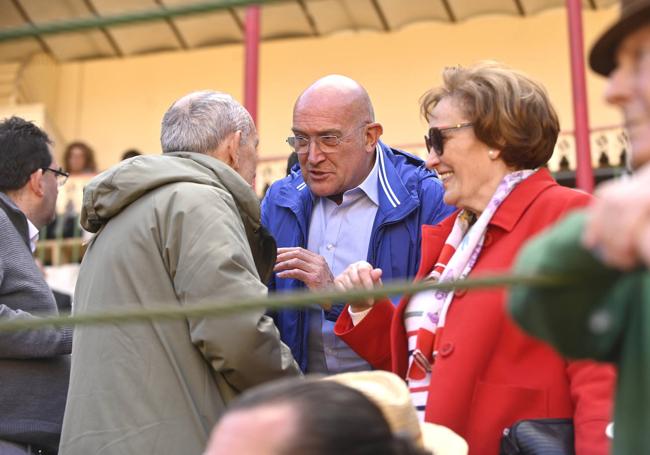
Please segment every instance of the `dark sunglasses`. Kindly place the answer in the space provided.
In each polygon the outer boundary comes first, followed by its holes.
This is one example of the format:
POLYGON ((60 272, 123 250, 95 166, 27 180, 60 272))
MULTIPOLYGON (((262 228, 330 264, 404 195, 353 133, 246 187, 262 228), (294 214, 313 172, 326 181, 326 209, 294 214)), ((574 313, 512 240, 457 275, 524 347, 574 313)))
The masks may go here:
POLYGON ((468 122, 466 123, 462 123, 452 126, 443 128, 433 127, 429 128, 429 134, 424 136, 426 146, 429 153, 433 150, 438 156, 443 156, 443 133, 449 131, 473 126, 474 123, 468 122))

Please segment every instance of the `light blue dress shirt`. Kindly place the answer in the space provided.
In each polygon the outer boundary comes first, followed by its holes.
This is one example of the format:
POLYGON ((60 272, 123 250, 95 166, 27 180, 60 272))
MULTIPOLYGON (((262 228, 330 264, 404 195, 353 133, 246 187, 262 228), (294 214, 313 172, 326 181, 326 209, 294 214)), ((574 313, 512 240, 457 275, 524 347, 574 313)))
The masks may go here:
MULTIPOLYGON (((307 249, 324 257, 332 273, 335 277, 342 272, 352 263, 367 259, 368 251, 373 224, 379 204, 378 193, 378 159, 365 180, 357 187, 345 192, 340 205, 327 198, 315 198, 308 235, 307 249)), ((325 319, 322 308, 316 305, 310 308, 310 326, 308 344, 308 372, 332 374, 350 371, 370 370, 371 366, 334 334, 334 322, 325 319)))

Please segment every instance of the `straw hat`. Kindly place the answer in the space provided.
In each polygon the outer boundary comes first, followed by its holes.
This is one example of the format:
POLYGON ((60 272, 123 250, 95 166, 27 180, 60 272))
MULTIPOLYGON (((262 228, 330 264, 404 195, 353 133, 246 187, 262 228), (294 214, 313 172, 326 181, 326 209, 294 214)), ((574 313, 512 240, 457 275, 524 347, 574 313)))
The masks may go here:
POLYGON ((409 391, 404 381, 395 374, 383 371, 366 371, 339 374, 323 378, 323 380, 331 380, 360 391, 363 393, 381 409, 393 433, 410 435, 420 447, 430 450, 436 455, 465 455, 468 451, 468 446, 465 440, 446 427, 429 423, 420 423, 411 399, 409 391))
POLYGON ((645 25, 650 25, 650 0, 622 0, 620 18, 609 29, 605 31, 597 41, 590 52, 589 61, 591 68, 596 72, 607 77, 616 66, 615 57, 616 52, 623 39, 628 35, 645 25))

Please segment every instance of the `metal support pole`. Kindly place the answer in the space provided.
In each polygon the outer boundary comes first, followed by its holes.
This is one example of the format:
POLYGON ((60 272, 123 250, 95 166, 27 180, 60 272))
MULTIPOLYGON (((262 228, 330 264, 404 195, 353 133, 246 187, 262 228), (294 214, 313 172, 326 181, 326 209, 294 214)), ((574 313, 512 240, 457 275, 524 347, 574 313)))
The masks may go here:
POLYGON ((589 193, 593 192, 594 180, 591 159, 586 82, 584 58, 582 20, 582 13, 581 0, 567 0, 567 7, 569 31, 573 103, 575 131, 576 153, 577 164, 576 169, 576 187, 589 193))
POLYGON ((244 93, 244 105, 247 110, 257 126, 258 88, 259 54, 260 22, 260 6, 248 6, 246 10, 245 31, 245 70, 244 93))

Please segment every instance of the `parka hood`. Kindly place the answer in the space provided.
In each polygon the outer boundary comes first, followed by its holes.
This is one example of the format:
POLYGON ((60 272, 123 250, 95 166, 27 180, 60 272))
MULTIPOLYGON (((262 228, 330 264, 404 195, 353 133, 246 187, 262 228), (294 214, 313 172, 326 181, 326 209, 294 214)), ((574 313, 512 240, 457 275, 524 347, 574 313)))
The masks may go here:
POLYGON ((123 209, 146 193, 162 186, 178 182, 192 182, 222 188, 232 195, 242 215, 255 231, 260 227, 260 212, 258 200, 251 187, 231 168, 219 160, 207 155, 191 152, 174 152, 155 156, 140 156, 123 162, 94 177, 84 189, 81 217, 81 225, 90 232, 98 232, 111 218, 120 213, 123 209))

